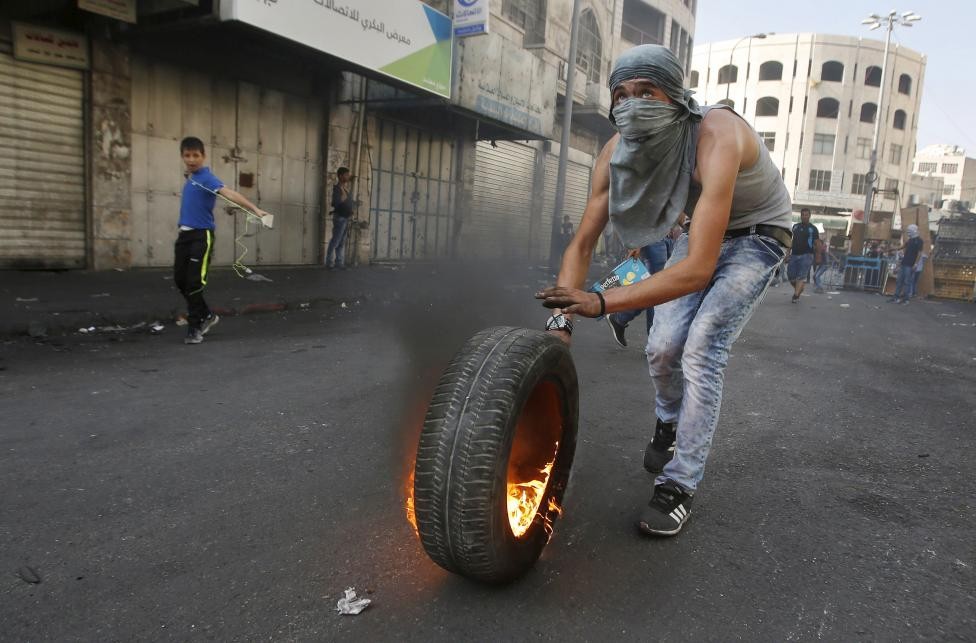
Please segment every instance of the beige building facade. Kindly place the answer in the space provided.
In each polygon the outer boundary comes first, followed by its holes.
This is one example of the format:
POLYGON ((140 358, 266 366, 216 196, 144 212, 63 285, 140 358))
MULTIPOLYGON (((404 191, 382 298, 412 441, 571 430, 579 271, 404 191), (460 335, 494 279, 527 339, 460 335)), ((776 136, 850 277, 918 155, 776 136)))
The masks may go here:
POLYGON ((955 145, 930 145, 918 151, 913 162, 913 169, 916 174, 936 180, 941 179, 942 187, 939 199, 945 201, 956 201, 965 208, 971 210, 976 204, 976 159, 967 156, 965 149, 955 145))
MULTIPOLYGON (((847 36, 805 33, 780 34, 696 45, 689 83, 700 101, 707 104, 728 103, 761 134, 790 191, 795 210, 805 207, 827 214, 843 214, 864 206, 875 121, 877 117, 884 42, 847 36)), ((877 187, 872 210, 891 212, 905 203, 915 147, 926 60, 923 55, 892 42, 885 71, 883 109, 878 137, 877 187)))

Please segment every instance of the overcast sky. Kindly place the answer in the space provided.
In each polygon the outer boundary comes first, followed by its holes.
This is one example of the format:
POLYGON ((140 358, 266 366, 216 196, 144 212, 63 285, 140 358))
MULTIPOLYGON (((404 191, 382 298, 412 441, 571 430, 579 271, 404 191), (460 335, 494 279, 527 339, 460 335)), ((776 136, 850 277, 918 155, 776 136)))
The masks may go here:
POLYGON ((871 13, 884 14, 895 8, 901 13, 912 9, 924 18, 909 28, 896 27, 891 40, 927 56, 917 144, 919 149, 935 143, 957 144, 967 149, 967 156, 976 157, 976 0, 916 0, 912 3, 889 5, 873 0, 719 0, 698 0, 695 42, 699 44, 737 38, 756 32, 795 33, 807 32, 868 37, 884 41, 884 30, 870 31, 859 22, 871 13))

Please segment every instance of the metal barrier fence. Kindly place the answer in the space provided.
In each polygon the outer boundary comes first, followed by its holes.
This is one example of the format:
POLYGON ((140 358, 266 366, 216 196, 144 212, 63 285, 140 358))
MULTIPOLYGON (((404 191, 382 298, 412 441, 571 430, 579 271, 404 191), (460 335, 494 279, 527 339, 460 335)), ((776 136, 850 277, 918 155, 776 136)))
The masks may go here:
POLYGON ((866 290, 880 290, 884 276, 887 271, 887 263, 884 259, 858 256, 848 256, 845 261, 844 274, 844 287, 866 290))

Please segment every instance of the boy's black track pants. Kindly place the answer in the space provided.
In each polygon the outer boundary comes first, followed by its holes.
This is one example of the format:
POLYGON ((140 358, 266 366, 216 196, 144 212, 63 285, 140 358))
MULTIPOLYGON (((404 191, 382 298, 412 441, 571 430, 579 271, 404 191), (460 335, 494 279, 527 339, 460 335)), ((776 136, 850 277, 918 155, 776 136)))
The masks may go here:
POLYGON ((188 323, 190 329, 199 329, 203 320, 211 314, 203 296, 203 291, 207 283, 210 262, 212 257, 214 240, 214 230, 194 229, 195 230, 181 230, 175 244, 174 281, 177 287, 186 300, 188 309, 188 323))

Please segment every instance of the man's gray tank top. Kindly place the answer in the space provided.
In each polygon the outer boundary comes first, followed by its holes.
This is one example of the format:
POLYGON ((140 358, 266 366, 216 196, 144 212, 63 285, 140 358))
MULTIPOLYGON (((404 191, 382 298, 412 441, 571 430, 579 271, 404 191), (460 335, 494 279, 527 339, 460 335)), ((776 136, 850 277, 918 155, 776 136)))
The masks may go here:
MULTIPOLYGON (((750 167, 738 172, 734 186, 731 213, 728 229, 733 230, 760 224, 778 226, 790 231, 792 224, 792 203, 780 172, 773 162, 765 144, 753 129, 758 145, 759 153, 757 161, 750 167)), ((692 179, 685 211, 691 217, 701 193, 701 186, 692 179)), ((724 105, 702 107, 703 117, 712 109, 728 109, 738 116, 734 110, 724 105)))

